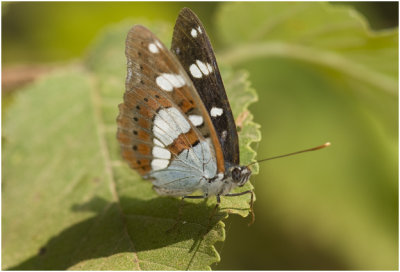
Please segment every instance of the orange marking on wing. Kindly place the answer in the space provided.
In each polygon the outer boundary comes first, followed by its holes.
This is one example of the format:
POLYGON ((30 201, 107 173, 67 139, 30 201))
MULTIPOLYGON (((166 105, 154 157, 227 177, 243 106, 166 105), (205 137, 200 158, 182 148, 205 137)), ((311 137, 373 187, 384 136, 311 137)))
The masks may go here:
POLYGON ((144 141, 149 141, 151 140, 151 136, 147 133, 143 131, 140 131, 139 134, 139 138, 143 140, 144 141))
POLYGON ((149 145, 145 144, 139 144, 138 147, 137 151, 139 151, 137 152, 143 155, 149 155, 151 152, 151 147, 149 145))
POLYGON ((188 149, 192 147, 192 145, 198 141, 199 139, 194 130, 190 128, 190 131, 184 134, 180 134, 174 141, 173 143, 168 146, 168 150, 173 154, 177 154, 181 153, 184 149, 188 149))
POLYGON ((130 162, 131 162, 135 161, 136 157, 133 151, 128 149, 124 149, 123 148, 122 153, 123 158, 130 162))
POLYGON ((186 113, 195 107, 194 103, 193 103, 188 100, 185 99, 181 101, 178 106, 179 106, 184 113, 186 113))
POLYGON ((151 129, 150 126, 150 122, 148 120, 141 118, 139 118, 137 122, 138 126, 143 128, 146 129, 150 130, 151 129))

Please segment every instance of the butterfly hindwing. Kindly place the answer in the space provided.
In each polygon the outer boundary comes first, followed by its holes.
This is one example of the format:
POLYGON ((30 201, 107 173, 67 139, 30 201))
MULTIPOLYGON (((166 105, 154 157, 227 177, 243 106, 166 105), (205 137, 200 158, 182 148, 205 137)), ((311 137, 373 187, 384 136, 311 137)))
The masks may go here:
POLYGON ((189 8, 184 8, 180 12, 175 25, 172 43, 171 50, 177 57, 193 83, 207 110, 218 136, 219 141, 222 149, 225 162, 229 165, 235 165, 239 164, 239 152, 238 137, 234 120, 215 57, 210 41, 202 24, 195 14, 189 8))
MULTIPOLYGON (((206 170, 199 168, 207 168, 208 161, 218 164, 218 171, 224 171, 222 150, 219 145, 216 133, 202 101, 196 92, 192 82, 177 59, 158 39, 155 35, 143 26, 137 25, 130 30, 126 42, 126 55, 128 64, 124 102, 119 105, 120 112, 117 119, 118 127, 117 137, 122 149, 122 154, 132 168, 137 169, 141 175, 154 179, 153 183, 163 193, 182 195, 190 192, 195 184, 197 176, 203 177, 206 170), (194 170, 195 175, 189 171, 191 166, 194 170)), ((209 171, 214 171, 211 165, 209 171)))

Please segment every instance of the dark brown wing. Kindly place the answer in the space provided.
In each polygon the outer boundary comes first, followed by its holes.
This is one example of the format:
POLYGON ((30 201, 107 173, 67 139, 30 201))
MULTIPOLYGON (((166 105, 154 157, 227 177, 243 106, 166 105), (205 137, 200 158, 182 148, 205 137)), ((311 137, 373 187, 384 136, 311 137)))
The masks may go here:
POLYGON ((221 145, 226 166, 239 164, 239 152, 238 137, 234 120, 215 57, 210 41, 202 24, 196 15, 189 8, 183 8, 179 14, 175 25, 172 42, 171 50, 177 57, 191 79, 207 110, 218 136, 219 141, 221 145))

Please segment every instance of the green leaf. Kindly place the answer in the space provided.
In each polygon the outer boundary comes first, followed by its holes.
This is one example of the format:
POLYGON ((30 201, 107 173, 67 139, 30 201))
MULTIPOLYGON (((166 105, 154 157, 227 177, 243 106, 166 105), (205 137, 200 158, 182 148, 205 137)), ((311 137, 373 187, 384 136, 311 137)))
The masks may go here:
MULTIPOLYGON (((224 224, 221 220, 231 213, 247 216, 249 212, 249 196, 223 199, 221 209, 210 222, 210 216, 215 204, 214 198, 207 201, 191 200, 184 204, 181 224, 171 231, 167 232, 177 221, 180 199, 158 196, 152 189, 151 183, 143 180, 121 160, 116 139, 116 117, 118 113, 117 105, 122 102, 126 64, 124 53, 124 39, 133 22, 124 22, 106 30, 92 47, 83 63, 69 66, 42 79, 18 93, 13 103, 7 111, 3 127, 4 136, 3 165, 3 180, 2 261, 3 269, 56 270, 66 269, 91 270, 207 270, 220 259, 213 245, 225 239, 224 224)), ((224 69, 225 83, 235 117, 246 111, 249 104, 257 100, 256 92, 249 87, 246 73, 224 69)), ((249 145, 260 140, 259 126, 252 121, 251 113, 242 118, 240 135, 241 157, 244 164, 254 161, 255 153, 249 145)), ((170 40, 171 27, 163 24, 150 24, 140 21, 164 40, 170 40)), ((244 190, 252 187, 249 183, 244 190)))

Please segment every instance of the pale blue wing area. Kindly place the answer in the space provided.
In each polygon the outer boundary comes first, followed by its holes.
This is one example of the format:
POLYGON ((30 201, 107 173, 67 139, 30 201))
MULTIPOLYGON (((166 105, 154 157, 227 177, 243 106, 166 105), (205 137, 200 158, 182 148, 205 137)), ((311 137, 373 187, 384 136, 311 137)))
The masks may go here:
POLYGON ((161 170, 150 172, 149 177, 153 179, 153 184, 160 189, 158 192, 167 195, 184 195, 189 194, 199 189, 210 179, 216 176, 217 172, 217 166, 215 156, 209 145, 206 141, 200 141, 198 144, 189 149, 183 151, 173 160, 167 168, 161 170))

